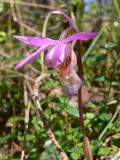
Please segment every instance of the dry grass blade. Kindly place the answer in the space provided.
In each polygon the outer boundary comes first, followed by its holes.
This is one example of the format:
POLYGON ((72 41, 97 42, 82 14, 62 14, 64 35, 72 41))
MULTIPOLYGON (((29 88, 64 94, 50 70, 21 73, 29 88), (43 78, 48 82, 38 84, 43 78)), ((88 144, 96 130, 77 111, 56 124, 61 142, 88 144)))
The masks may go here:
POLYGON ((38 31, 32 27, 31 27, 28 25, 22 22, 21 24, 18 20, 16 22, 22 27, 28 30, 33 33, 38 34, 36 35, 41 36, 41 32, 38 31))

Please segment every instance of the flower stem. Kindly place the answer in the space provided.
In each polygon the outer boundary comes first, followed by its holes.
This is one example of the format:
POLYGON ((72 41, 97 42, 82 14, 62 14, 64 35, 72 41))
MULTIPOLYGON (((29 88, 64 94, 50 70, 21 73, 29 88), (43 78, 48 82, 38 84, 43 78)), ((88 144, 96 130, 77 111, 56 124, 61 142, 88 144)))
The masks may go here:
MULTIPOLYGON (((50 15, 48 13, 44 21, 42 32, 42 37, 46 37, 46 33, 48 25, 48 21, 50 17, 50 15)), ((44 52, 42 52, 41 55, 41 70, 42 72, 46 72, 47 70, 47 69, 44 64, 44 52)))
MULTIPOLYGON (((80 127, 82 128, 83 136, 83 137, 84 153, 86 158, 88 159, 86 160, 93 160, 92 152, 91 152, 89 140, 87 136, 86 135, 86 130, 84 124, 83 110, 82 101, 82 88, 81 86, 78 92, 78 104, 80 119, 80 127)), ((82 60, 81 49, 80 44, 80 40, 78 40, 77 43, 77 49, 78 53, 77 56, 78 72, 79 77, 83 80, 83 71, 82 60)))
MULTIPOLYGON (((82 88, 81 86, 78 92, 78 104, 79 108, 80 120, 80 125, 82 129, 83 133, 83 136, 86 136, 86 131, 84 125, 83 111, 82 102, 82 88)), ((80 46, 80 42, 78 39, 77 44, 77 48, 78 52, 77 59, 78 69, 78 73, 79 77, 83 80, 83 72, 82 61, 81 50, 80 46)))

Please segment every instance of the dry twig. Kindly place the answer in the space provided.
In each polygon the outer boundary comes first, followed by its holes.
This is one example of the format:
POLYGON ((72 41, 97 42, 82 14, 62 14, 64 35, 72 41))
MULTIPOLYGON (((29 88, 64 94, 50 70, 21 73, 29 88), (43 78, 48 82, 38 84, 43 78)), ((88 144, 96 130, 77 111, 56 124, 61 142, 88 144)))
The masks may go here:
POLYGON ((43 125, 46 131, 46 133, 48 137, 52 142, 55 146, 60 155, 62 159, 63 160, 69 160, 69 159, 66 154, 61 147, 55 137, 50 127, 49 128, 49 124, 45 116, 44 115, 42 108, 39 101, 40 97, 39 99, 39 85, 41 84, 41 80, 44 78, 47 78, 48 75, 46 74, 42 74, 41 76, 36 79, 34 87, 33 99, 36 107, 38 111, 40 116, 43 123, 43 125))
MULTIPOLYGON (((56 9, 60 10, 63 8, 61 7, 55 6, 51 6, 47 5, 34 3, 26 2, 14 2, 13 0, 13 4, 21 5, 22 6, 26 6, 39 8, 43 8, 52 10, 56 10, 56 9)), ((10 1, 8 0, 2 0, 2 3, 10 3, 10 1)))
POLYGON ((26 141, 26 137, 28 129, 29 118, 29 114, 30 110, 31 101, 29 101, 28 105, 25 109, 25 121, 24 134, 23 148, 22 150, 21 157, 21 159, 19 160, 24 160, 25 158, 25 153, 26 141))

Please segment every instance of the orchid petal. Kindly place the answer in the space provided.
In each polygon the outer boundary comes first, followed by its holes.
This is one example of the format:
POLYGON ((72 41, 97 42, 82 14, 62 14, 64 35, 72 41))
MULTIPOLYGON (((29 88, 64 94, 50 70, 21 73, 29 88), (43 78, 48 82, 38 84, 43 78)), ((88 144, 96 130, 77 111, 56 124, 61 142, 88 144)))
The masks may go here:
POLYGON ((80 87, 82 83, 81 79, 80 79, 74 70, 72 70, 70 75, 69 75, 65 84, 63 81, 62 86, 62 90, 65 96, 70 96, 71 97, 76 95, 77 94, 80 87))
POLYGON ((65 44, 60 42, 56 44, 47 54, 45 58, 45 64, 49 67, 57 68, 55 67, 57 66, 63 62, 65 58, 67 53, 66 54, 66 50, 67 44, 65 44))
POLYGON ((68 72, 70 73, 73 69, 76 70, 77 62, 77 58, 75 53, 74 50, 71 50, 71 60, 72 58, 70 65, 68 67, 68 72))
POLYGON ((80 87, 80 84, 77 84, 73 85, 62 85, 62 90, 64 95, 67 96, 71 97, 77 95, 78 91, 80 87))
POLYGON ((48 14, 60 14, 64 15, 64 16, 69 23, 71 27, 76 28, 74 23, 72 19, 65 13, 62 11, 50 11, 52 12, 48 12, 48 14))
POLYGON ((74 40, 88 40, 96 36, 97 34, 96 33, 86 32, 81 32, 74 34, 70 36, 69 36, 63 40, 64 43, 74 40))
POLYGON ((54 40, 49 38, 35 37, 30 37, 22 36, 18 36, 14 35, 13 37, 22 42, 29 45, 38 46, 49 45, 53 45, 58 42, 58 40, 54 40))
POLYGON ((43 50, 47 49, 48 46, 44 46, 40 48, 36 51, 30 55, 28 56, 23 60, 16 65, 16 69, 19 69, 20 68, 27 63, 33 60, 38 57, 43 50))

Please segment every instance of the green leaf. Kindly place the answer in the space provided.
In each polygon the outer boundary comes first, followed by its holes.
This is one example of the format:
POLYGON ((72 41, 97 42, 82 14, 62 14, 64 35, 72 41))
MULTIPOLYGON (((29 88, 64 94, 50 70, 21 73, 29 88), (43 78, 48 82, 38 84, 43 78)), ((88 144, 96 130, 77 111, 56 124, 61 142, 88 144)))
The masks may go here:
POLYGON ((67 97, 62 96, 60 97, 59 98, 60 103, 64 104, 69 102, 69 98, 67 97))
POLYGON ((73 152, 75 153, 71 153, 71 158, 74 160, 78 160, 80 157, 80 153, 78 152, 73 152))
POLYGON ((56 81, 52 80, 46 80, 44 84, 41 85, 41 89, 51 88, 55 88, 59 85, 58 84, 56 81))
POLYGON ((31 122, 32 122, 32 123, 37 129, 39 126, 40 117, 37 117, 37 116, 33 118, 31 122))
POLYGON ((118 87, 119 83, 115 81, 113 81, 111 85, 116 87, 117 85, 118 87))
POLYGON ((5 32, 1 31, 0 34, 0 42, 7 40, 7 36, 5 32))
POLYGON ((110 148, 108 147, 104 147, 99 149, 99 154, 101 155, 105 155, 109 154, 110 150, 110 148))
POLYGON ((55 69, 50 69, 49 71, 52 76, 55 77, 57 76, 57 73, 55 69))
POLYGON ((114 138, 113 136, 112 141, 113 145, 118 147, 119 149, 120 147, 120 138, 114 138))
POLYGON ((120 110, 120 105, 117 106, 118 110, 120 110))
POLYGON ((55 131, 55 135, 59 137, 62 137, 62 131, 55 131))
POLYGON ((14 124, 18 121, 23 120, 24 122, 24 117, 11 117, 9 118, 8 118, 7 122, 10 123, 14 124))
POLYGON ((116 44, 112 42, 108 42, 103 46, 107 49, 110 49, 116 47, 116 44))
POLYGON ((0 31, 0 37, 7 37, 7 35, 4 31, 0 31))
POLYGON ((95 114, 91 113, 86 113, 86 119, 93 119, 95 116, 95 114))
POLYGON ((99 76, 95 77, 94 81, 105 81, 105 76, 103 75, 101 76, 99 76))
POLYGON ((76 148, 72 154, 71 152, 71 156, 73 160, 79 160, 80 158, 81 153, 83 153, 83 144, 82 143, 78 143, 76 147, 76 148))
POLYGON ((42 153, 39 159, 40 160, 61 160, 59 153, 57 152, 55 147, 54 146, 51 142, 50 140, 49 140, 45 142, 44 147, 45 149, 42 153))
MULTIPOLYGON (((33 134, 27 134, 26 137, 27 142, 28 141, 32 141, 35 140, 35 135, 33 134)), ((23 141, 24 140, 24 136, 20 134, 18 137, 19 142, 20 141, 23 141)))
POLYGON ((52 146, 52 141, 51 140, 47 140, 44 145, 44 148, 48 148, 51 144, 52 146))
POLYGON ((99 118, 103 121, 109 121, 111 119, 111 115, 110 115, 106 113, 101 113, 103 114, 100 114, 99 118))
POLYGON ((44 113, 47 118, 49 118, 49 117, 51 114, 51 108, 46 108, 48 109, 45 109, 44 113))
POLYGON ((28 134, 26 137, 27 141, 31 141, 35 140, 35 135, 33 134, 28 134))
POLYGON ((120 65, 120 58, 118 58, 116 64, 116 65, 120 65))
POLYGON ((2 143, 6 141, 12 137, 11 133, 9 134, 4 135, 6 136, 0 137, 0 143, 2 143))
POLYGON ((67 106, 66 112, 72 116, 79 117, 79 113, 78 108, 69 106, 68 108, 67 106))
POLYGON ((71 3, 74 5, 76 5, 78 0, 71 0, 71 3))
POLYGON ((3 3, 0 3, 0 12, 1 14, 4 10, 4 6, 3 3))

